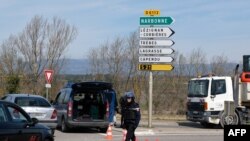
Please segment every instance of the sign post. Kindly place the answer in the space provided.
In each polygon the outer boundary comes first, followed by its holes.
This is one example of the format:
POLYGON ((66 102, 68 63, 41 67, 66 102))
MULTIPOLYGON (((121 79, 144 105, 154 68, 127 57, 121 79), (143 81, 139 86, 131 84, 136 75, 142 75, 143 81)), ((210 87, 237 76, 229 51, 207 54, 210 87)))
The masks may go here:
POLYGON ((140 17, 140 26, 141 24, 140 31, 139 30, 140 36, 139 34, 140 39, 139 44, 141 48, 139 50, 139 55, 143 55, 139 57, 139 63, 145 63, 143 64, 138 64, 138 70, 145 71, 149 71, 149 89, 148 112, 148 127, 151 128, 152 126, 152 112, 153 90, 153 75, 152 71, 170 71, 174 68, 170 63, 175 59, 170 56, 164 56, 167 55, 171 55, 174 51, 171 47, 174 43, 171 39, 167 39, 174 34, 174 31, 170 28, 165 25, 171 25, 174 21, 175 20, 171 17, 160 17, 160 11, 158 10, 145 10, 143 14, 147 17, 140 17), (156 64, 156 63, 160 63, 161 64, 156 64))
POLYGON ((45 85, 46 89, 46 99, 49 100, 48 93, 48 88, 51 88, 51 84, 52 78, 54 71, 52 70, 44 70, 45 77, 47 82, 45 85))

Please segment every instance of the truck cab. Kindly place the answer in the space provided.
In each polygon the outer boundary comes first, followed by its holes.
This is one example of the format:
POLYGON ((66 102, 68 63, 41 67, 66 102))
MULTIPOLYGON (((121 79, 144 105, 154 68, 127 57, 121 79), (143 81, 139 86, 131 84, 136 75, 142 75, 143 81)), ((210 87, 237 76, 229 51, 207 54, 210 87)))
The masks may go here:
POLYGON ((220 76, 206 75, 208 76, 204 76, 191 79, 188 84, 187 106, 186 118, 190 121, 199 122, 204 126, 206 127, 210 127, 215 125, 220 124, 220 120, 224 110, 224 101, 232 101, 234 100, 233 95, 232 78, 228 76, 220 76))

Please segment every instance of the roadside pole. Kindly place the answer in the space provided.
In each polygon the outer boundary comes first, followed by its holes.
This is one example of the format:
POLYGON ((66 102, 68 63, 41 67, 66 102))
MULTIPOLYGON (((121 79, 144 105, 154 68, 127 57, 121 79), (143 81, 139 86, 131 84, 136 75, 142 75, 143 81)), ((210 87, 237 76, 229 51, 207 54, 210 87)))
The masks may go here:
POLYGON ((48 94, 48 88, 50 88, 46 86, 46 99, 48 100, 49 99, 48 94))
POLYGON ((152 99, 153 91, 153 75, 152 71, 150 71, 149 80, 149 105, 148 109, 149 107, 148 112, 149 110, 148 117, 148 127, 151 128, 152 126, 152 105, 153 97, 152 99))
POLYGON ((145 10, 143 14, 147 17, 140 17, 140 38, 139 59, 138 70, 143 71, 149 71, 149 75, 148 108, 148 127, 152 129, 152 117, 153 95, 153 72, 151 71, 169 71, 173 70, 174 67, 170 63, 174 60, 173 57, 167 55, 171 55, 174 51, 171 47, 174 43, 173 41, 168 38, 175 33, 174 32, 174 31, 166 25, 170 25, 174 21, 172 17, 160 17, 160 10, 155 10, 149 9, 151 10, 145 10))

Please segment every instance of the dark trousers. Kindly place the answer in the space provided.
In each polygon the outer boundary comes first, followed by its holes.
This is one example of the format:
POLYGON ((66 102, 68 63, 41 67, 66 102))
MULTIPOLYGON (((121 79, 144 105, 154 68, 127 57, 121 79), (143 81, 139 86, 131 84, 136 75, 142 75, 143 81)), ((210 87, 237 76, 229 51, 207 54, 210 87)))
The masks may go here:
POLYGON ((121 117, 121 123, 120 127, 122 128, 124 123, 124 119, 122 114, 121 117))
POLYGON ((134 135, 135 129, 135 128, 134 124, 130 123, 128 123, 126 124, 125 122, 125 127, 127 131, 126 140, 127 141, 132 141, 130 140, 135 141, 136 140, 135 133, 134 135))

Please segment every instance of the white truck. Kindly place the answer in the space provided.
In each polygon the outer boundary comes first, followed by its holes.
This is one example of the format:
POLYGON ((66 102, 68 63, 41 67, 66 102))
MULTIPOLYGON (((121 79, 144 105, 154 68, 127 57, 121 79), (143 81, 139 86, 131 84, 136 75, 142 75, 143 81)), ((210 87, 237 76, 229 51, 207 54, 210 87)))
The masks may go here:
POLYGON ((250 55, 243 55, 243 71, 240 75, 238 72, 239 65, 236 66, 235 70, 235 74, 233 77, 229 76, 218 76, 210 75, 194 78, 191 79, 188 84, 187 107, 186 118, 190 121, 199 122, 205 127, 212 127, 219 124, 223 127, 225 125, 250 124, 250 55))

